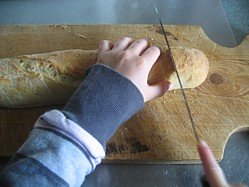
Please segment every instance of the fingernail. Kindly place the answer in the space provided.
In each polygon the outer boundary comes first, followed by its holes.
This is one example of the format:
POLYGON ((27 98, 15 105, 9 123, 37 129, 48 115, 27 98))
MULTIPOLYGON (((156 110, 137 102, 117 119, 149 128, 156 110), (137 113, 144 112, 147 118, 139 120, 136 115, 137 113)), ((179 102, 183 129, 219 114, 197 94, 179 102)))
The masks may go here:
POLYGON ((160 46, 154 45, 156 47, 160 50, 160 53, 162 53, 162 50, 160 46))
POLYGON ((207 143, 205 141, 201 140, 199 144, 203 146, 208 147, 207 143))
POLYGON ((173 83, 170 83, 169 86, 169 90, 172 90, 174 86, 173 83))

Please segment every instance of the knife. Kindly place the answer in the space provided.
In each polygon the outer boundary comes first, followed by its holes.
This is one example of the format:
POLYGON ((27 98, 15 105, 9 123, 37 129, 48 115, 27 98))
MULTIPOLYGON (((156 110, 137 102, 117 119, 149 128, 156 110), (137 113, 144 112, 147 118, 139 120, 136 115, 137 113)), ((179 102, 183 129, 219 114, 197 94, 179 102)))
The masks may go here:
POLYGON ((165 39, 166 44, 168 48, 170 56, 170 61, 172 64, 177 76, 181 90, 181 91, 185 104, 191 124, 197 143, 200 143, 200 139, 197 133, 197 132, 194 120, 191 113, 189 105, 187 101, 187 98, 185 93, 183 87, 178 70, 177 71, 176 65, 174 59, 172 55, 171 48, 169 44, 168 39, 166 35, 166 33, 160 17, 159 14, 158 10, 155 4, 156 3, 153 3, 155 11, 158 17, 161 28, 165 39))

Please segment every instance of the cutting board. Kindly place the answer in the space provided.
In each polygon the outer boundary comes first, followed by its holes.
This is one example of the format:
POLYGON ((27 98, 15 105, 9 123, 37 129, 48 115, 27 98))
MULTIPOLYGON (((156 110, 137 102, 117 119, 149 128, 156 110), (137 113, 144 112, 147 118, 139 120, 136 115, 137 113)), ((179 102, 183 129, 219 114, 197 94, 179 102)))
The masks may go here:
MULTIPOLYGON (((200 86, 194 89, 185 90, 196 125, 197 131, 201 138, 207 142, 211 147, 215 156, 218 160, 222 159, 225 146, 228 139, 231 134, 237 131, 248 130, 249 124, 249 36, 247 36, 241 44, 234 48, 226 48, 218 45, 209 39, 204 32, 199 26, 194 26, 168 25, 166 28, 169 41, 171 46, 183 46, 196 48, 204 52, 209 60, 210 64, 210 70, 206 81, 200 86)), ((180 90, 169 92, 162 97, 146 103, 144 109, 134 116, 122 126, 118 130, 108 143, 106 153, 106 162, 118 163, 122 162, 135 163, 162 163, 166 162, 175 163, 188 163, 198 161, 199 157, 196 148, 196 141, 191 126, 185 105, 180 90)), ((0 58, 8 57, 26 54, 41 53, 75 48, 86 49, 97 49, 100 40, 105 39, 111 40, 115 42, 120 36, 130 36, 136 38, 147 38, 151 43, 160 46, 164 51, 166 48, 161 28, 157 25, 44 25, 40 26, 0 26, 0 58)), ((54 108, 59 108, 62 106, 48 106, 44 107, 27 109, 12 109, 0 108, 0 155, 5 156, 12 155, 25 140, 39 115, 48 110, 54 108)))

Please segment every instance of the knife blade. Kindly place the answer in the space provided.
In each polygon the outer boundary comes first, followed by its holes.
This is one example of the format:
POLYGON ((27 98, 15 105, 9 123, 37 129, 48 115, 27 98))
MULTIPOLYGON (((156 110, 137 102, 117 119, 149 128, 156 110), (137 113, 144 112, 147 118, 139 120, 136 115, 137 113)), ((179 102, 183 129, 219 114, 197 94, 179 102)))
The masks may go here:
POLYGON ((171 62, 176 73, 177 77, 181 90, 181 91, 184 101, 188 114, 190 122, 191 122, 191 126, 193 130, 197 143, 200 143, 200 139, 197 132, 194 120, 191 113, 190 109, 185 92, 184 91, 181 79, 174 60, 172 53, 171 48, 169 44, 168 38, 167 38, 165 30, 163 25, 162 22, 161 18, 160 18, 158 10, 154 2, 153 4, 154 8, 159 20, 160 26, 162 30, 166 44, 168 48, 170 56, 170 62, 171 62))

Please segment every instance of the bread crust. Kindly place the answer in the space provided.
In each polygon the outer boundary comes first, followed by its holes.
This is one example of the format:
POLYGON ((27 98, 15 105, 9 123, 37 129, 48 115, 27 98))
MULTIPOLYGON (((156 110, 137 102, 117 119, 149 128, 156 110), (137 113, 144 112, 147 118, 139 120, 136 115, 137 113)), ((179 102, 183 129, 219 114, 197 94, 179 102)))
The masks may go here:
MULTIPOLYGON (((72 49, 70 50, 58 51, 40 54, 24 55, 10 58, 0 59, 0 107, 17 108, 32 107, 59 104, 64 104, 76 90, 85 77, 85 71, 96 62, 97 56, 97 50, 90 50, 72 49)), ((191 49, 180 47, 175 47, 171 50, 184 87, 185 88, 193 88, 198 86, 206 79, 209 66, 207 58, 203 53, 196 49, 191 49)), ((180 89, 179 84, 172 64, 170 63, 169 52, 162 53, 150 72, 148 79, 148 84, 153 84, 163 79, 168 80, 174 84, 173 89, 180 89)))
MULTIPOLYGON (((208 74, 209 67, 209 63, 207 57, 200 51, 196 49, 193 49, 181 47, 172 47, 172 53, 179 75, 183 88, 194 88, 198 86, 204 82, 208 74)), ((169 51, 167 51, 166 56, 167 61, 164 65, 165 75, 165 79, 168 80, 174 84, 173 89, 179 89, 181 88, 178 80, 176 72, 174 70, 173 64, 170 62, 169 51)))

